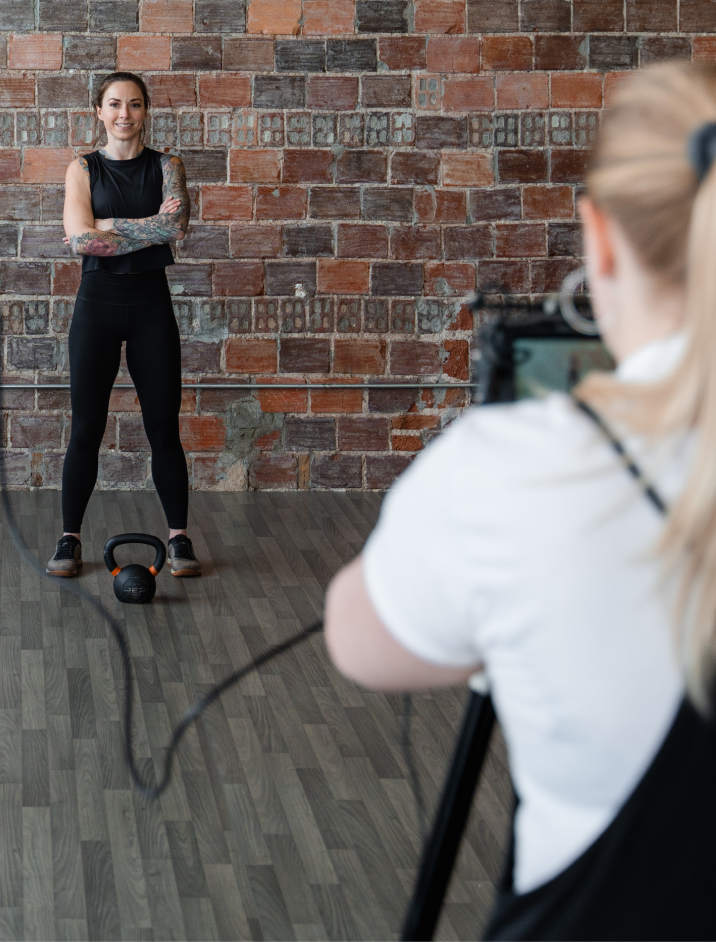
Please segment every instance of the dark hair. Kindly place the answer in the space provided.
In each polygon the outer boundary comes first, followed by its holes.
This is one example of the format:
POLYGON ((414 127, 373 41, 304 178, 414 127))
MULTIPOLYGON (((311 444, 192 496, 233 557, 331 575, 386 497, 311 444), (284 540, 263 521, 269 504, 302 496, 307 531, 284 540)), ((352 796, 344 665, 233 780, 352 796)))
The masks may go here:
MULTIPOLYGON (((143 79, 135 73, 124 71, 118 71, 106 75, 99 84, 95 94, 91 102, 96 114, 96 109, 102 106, 104 96, 111 85, 118 82, 130 82, 136 85, 140 89, 144 102, 145 107, 148 111, 150 107, 150 98, 147 87, 143 79)), ((143 126, 140 133, 140 141, 144 142, 145 130, 143 126)), ((99 138, 99 129, 92 146, 96 146, 99 138)))

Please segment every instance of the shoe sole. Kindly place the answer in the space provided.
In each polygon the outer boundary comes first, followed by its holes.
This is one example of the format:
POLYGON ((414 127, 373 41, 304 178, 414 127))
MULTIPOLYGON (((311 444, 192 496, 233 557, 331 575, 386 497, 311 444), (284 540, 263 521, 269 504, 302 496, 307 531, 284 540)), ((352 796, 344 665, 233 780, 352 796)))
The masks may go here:
POLYGON ((201 576, 201 572, 191 569, 186 569, 184 570, 172 571, 171 574, 174 577, 196 577, 201 576))
POLYGON ((78 563, 78 569, 73 572, 62 571, 54 570, 50 570, 46 568, 45 573, 51 576, 69 578, 79 575, 79 572, 82 567, 82 563, 78 563))

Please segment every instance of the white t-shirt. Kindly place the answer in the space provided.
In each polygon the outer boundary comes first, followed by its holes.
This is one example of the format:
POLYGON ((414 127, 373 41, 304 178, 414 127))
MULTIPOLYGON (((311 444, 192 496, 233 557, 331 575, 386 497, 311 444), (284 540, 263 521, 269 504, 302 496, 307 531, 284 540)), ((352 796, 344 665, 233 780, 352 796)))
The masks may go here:
MULTIPOLYGON (((581 854, 609 824, 648 767, 672 723, 684 691, 670 640, 671 594, 653 550, 664 522, 596 427, 563 394, 553 394, 544 399, 476 408, 457 421, 413 463, 386 497, 378 524, 363 552, 368 595, 388 630, 405 648, 426 661, 447 666, 485 664, 497 713, 507 742, 512 776, 520 801, 515 824, 515 891, 523 894, 555 876, 581 854)), ((694 439, 686 436, 653 447, 631 435, 624 442, 668 503, 680 493, 690 465, 694 439)), ((620 365, 618 375, 629 382, 652 381, 670 372, 684 348, 682 334, 639 350, 620 365)))

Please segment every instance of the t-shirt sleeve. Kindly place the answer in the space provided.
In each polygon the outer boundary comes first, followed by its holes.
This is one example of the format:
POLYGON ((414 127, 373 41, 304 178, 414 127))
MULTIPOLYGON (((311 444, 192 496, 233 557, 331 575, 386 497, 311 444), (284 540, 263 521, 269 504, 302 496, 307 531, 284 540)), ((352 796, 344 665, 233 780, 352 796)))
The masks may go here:
POLYGON ((371 601, 385 627, 402 646, 422 660, 442 666, 468 667, 479 662, 480 653, 475 642, 475 624, 479 614, 480 602, 465 553, 464 523, 460 519, 461 502, 466 498, 460 472, 466 459, 464 441, 464 420, 459 420, 418 458, 396 483, 385 498, 377 526, 369 538, 363 553, 365 583, 371 601))

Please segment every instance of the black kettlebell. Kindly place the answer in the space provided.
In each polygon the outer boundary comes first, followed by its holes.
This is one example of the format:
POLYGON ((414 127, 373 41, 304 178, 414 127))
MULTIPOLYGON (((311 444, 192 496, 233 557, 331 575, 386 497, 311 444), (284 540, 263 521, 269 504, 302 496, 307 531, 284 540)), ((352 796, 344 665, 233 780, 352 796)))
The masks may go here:
POLYGON ((120 602, 129 604, 148 603, 153 599, 156 589, 155 577, 164 565, 166 558, 166 548, 160 539, 151 535, 140 533, 128 533, 111 537, 104 546, 104 560, 114 579, 113 583, 115 595, 120 602), (122 568, 117 566, 114 556, 115 547, 128 543, 142 543, 155 547, 157 553, 153 564, 148 568, 139 564, 131 564, 122 568))

